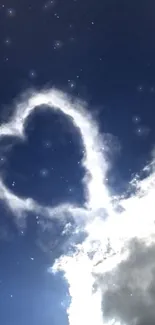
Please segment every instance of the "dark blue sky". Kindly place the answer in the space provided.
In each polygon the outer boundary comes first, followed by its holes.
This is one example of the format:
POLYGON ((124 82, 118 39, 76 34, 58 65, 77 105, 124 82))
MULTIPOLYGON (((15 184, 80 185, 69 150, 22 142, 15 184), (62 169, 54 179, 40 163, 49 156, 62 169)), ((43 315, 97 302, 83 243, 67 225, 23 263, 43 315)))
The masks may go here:
MULTIPOLYGON (((56 0, 52 2, 44 0, 19 0, 10 1, 4 0, 0 5, 0 120, 7 120, 7 116, 14 110, 13 102, 16 97, 31 87, 38 89, 55 86, 62 90, 88 102, 88 109, 92 111, 99 122, 101 132, 114 136, 106 135, 107 142, 111 143, 112 153, 108 155, 113 162, 113 167, 109 176, 110 184, 113 189, 123 191, 132 173, 138 172, 145 164, 153 147, 155 136, 154 121, 155 123, 155 1, 74 0, 56 0)), ((36 325, 62 324, 66 325, 67 321, 64 310, 60 304, 62 300, 66 295, 67 288, 61 277, 53 277, 47 272, 47 268, 61 252, 63 240, 60 236, 62 228, 55 224, 54 230, 41 232, 38 219, 34 216, 28 216, 27 227, 23 234, 16 226, 12 215, 0 204, 0 323, 4 325, 21 325, 31 324, 36 325)), ((13 139, 5 139, 0 148, 0 168, 4 175, 6 183, 17 195, 35 198, 39 203, 54 205, 67 199, 73 202, 83 202, 83 191, 81 183, 83 172, 78 163, 82 157, 82 148, 78 132, 73 127, 71 123, 62 114, 48 113, 44 114, 40 111, 29 118, 26 130, 28 140, 24 143, 18 142, 12 147, 13 139)))

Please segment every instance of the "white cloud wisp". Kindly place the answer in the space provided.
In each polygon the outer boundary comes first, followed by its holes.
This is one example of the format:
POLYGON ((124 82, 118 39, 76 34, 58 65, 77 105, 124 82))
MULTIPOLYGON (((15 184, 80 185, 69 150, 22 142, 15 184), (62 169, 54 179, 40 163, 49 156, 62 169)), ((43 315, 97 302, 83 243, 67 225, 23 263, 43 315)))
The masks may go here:
POLYGON ((100 135, 98 125, 84 107, 82 103, 72 100, 62 92, 52 89, 38 93, 34 92, 24 101, 18 104, 14 114, 8 123, 0 125, 0 138, 8 136, 18 137, 24 140, 24 129, 26 120, 35 109, 45 109, 41 105, 46 105, 49 109, 60 110, 70 118, 80 133, 85 152, 82 164, 85 170, 85 176, 83 180, 83 185, 85 189, 85 203, 83 207, 73 206, 70 202, 53 207, 45 207, 32 199, 19 197, 9 190, 4 183, 3 178, 0 179, 0 198, 11 210, 17 217, 22 218, 27 211, 37 212, 50 218, 60 217, 65 218, 66 214, 70 213, 78 224, 82 224, 87 235, 86 239, 80 244, 76 245, 74 253, 63 256, 56 261, 50 271, 55 272, 63 271, 69 287, 71 302, 67 311, 69 325, 109 325, 151 325, 155 324, 155 314, 154 310, 155 298, 155 264, 154 260, 155 252, 155 226, 154 222, 155 210, 154 200, 155 194, 155 174, 153 170, 145 179, 137 182, 133 195, 126 199, 118 198, 118 203, 122 208, 119 213, 112 205, 112 198, 107 188, 106 181, 106 174, 109 167, 103 150, 104 142, 100 135))

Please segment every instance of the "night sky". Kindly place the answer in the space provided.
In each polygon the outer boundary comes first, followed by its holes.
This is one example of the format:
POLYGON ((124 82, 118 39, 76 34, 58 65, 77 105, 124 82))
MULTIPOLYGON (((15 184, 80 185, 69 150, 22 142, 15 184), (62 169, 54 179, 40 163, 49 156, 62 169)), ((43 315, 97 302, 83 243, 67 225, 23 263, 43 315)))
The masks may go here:
MULTIPOLYGON (((87 103, 87 107, 99 124, 100 132, 105 135, 111 167, 109 174, 109 186, 114 193, 123 193, 132 177, 141 170, 150 158, 155 142, 155 26, 155 1, 73 0, 54 0, 50 1, 38 0, 6 0, 0 3, 0 122, 6 122, 15 109, 17 99, 24 97, 25 92, 55 87, 87 103)), ((52 275, 47 271, 55 259, 61 255, 68 237, 62 234, 64 226, 57 221, 43 222, 39 215, 29 214, 26 220, 17 224, 14 216, 0 201, 0 323, 4 325, 57 325, 68 325, 65 309, 69 303, 68 288, 61 275, 52 275), (65 299, 66 305, 62 304, 65 299)), ((30 197, 41 204, 53 206, 66 201, 82 204, 84 199, 82 180, 84 173, 80 165, 84 153, 79 133, 63 113, 46 110, 34 112, 28 119, 25 131, 28 138, 24 143, 10 137, 0 142, 0 171, 9 189, 21 197, 30 197)))

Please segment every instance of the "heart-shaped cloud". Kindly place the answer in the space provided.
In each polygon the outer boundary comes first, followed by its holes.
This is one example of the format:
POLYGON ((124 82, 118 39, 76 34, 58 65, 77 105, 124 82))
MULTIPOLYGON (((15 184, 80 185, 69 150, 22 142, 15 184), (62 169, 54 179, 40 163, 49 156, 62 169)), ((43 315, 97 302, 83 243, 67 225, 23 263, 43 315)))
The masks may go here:
POLYGON ((85 176, 83 180, 83 185, 85 189, 85 204, 83 207, 75 206, 69 203, 59 205, 55 207, 46 207, 39 204, 31 198, 22 198, 16 195, 6 187, 1 176, 0 180, 0 197, 8 206, 16 216, 20 217, 27 211, 45 214, 51 218, 56 217, 56 215, 62 216, 64 217, 66 213, 70 213, 75 217, 85 216, 89 210, 94 210, 102 208, 109 199, 106 187, 105 188, 103 180, 107 169, 107 165, 102 153, 103 146, 96 123, 93 120, 90 114, 84 109, 84 104, 78 101, 73 101, 63 93, 55 89, 47 90, 40 93, 34 92, 23 102, 17 103, 15 111, 9 122, 1 125, 0 130, 0 138, 8 137, 18 137, 22 140, 26 138, 25 131, 25 124, 28 118, 35 109, 43 109, 44 105, 50 109, 61 110, 67 117, 71 119, 74 125, 80 132, 85 152, 84 158, 82 164, 86 172, 85 176), (98 188, 98 193, 96 193, 96 188, 98 188))

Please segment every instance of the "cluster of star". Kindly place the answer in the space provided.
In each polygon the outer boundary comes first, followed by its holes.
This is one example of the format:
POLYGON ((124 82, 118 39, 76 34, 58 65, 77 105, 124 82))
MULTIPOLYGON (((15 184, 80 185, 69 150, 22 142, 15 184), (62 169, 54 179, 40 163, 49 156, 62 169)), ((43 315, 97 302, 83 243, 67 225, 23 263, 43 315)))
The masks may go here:
POLYGON ((145 137, 149 135, 150 131, 150 129, 146 126, 141 123, 141 119, 140 116, 133 116, 134 130, 135 134, 139 136, 140 137, 145 137))
MULTIPOLYGON (((76 23, 70 18, 65 26, 63 20, 61 22, 61 14, 59 13, 60 9, 59 5, 57 0, 45 0, 43 4, 39 4, 36 6, 27 4, 27 11, 24 15, 31 15, 31 12, 35 12, 37 20, 37 13, 43 14, 43 21, 46 17, 50 17, 53 22, 53 29, 58 28, 54 26, 60 25, 60 30, 63 30, 59 34, 59 39, 52 37, 50 41, 49 48, 51 52, 51 57, 54 52, 66 51, 67 47, 70 52, 70 48, 76 44, 77 37, 76 28, 76 23), (66 35, 64 38, 63 31, 66 28, 66 35)), ((5 3, 1 5, 0 10, 3 17, 4 18, 9 20, 7 24, 11 26, 15 26, 19 18, 20 20, 21 12, 21 8, 17 5, 13 7, 8 7, 5 3)), ((12 34, 15 32, 8 33, 8 30, 3 40, 4 46, 5 46, 4 51, 7 54, 2 58, 6 64, 6 68, 9 67, 9 64, 13 51, 16 50, 16 45, 15 43, 16 35, 12 34)), ((82 72, 83 68, 81 66, 74 75, 69 76, 66 79, 66 85, 69 91, 74 91, 78 84, 79 79, 82 77, 82 72)), ((28 79, 28 82, 32 83, 36 83, 40 76, 40 68, 33 63, 32 64, 27 72, 27 75, 23 75, 23 79, 28 79)), ((92 31, 95 24, 95 20, 90 19, 86 28, 88 32, 92 31)), ((74 0, 73 3, 77 3, 74 0)), ((32 48, 29 50, 32 51, 32 48)))
POLYGON ((148 86, 148 87, 141 85, 140 84, 137 88, 137 91, 141 93, 146 92, 154 93, 155 92, 155 88, 154 85, 148 86))

